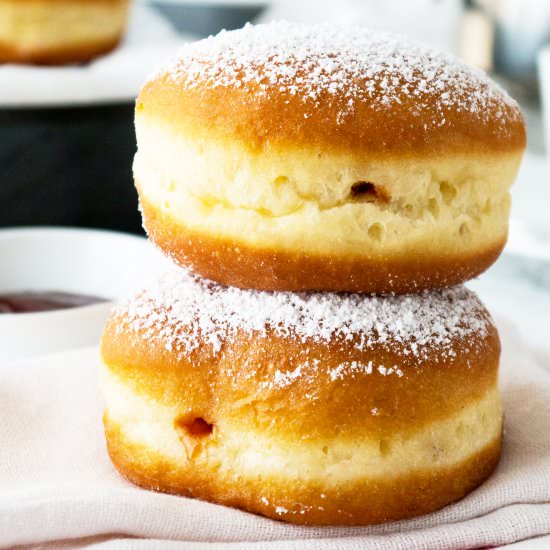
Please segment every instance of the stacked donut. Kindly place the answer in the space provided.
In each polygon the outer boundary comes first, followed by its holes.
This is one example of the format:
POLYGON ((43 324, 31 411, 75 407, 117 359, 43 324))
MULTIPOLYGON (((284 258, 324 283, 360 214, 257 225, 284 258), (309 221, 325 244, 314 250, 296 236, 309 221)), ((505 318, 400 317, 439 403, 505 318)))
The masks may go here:
POLYGON ((497 386, 500 346, 497 331, 479 298, 460 284, 484 271, 498 256, 506 240, 510 191, 525 144, 524 124, 517 104, 483 73, 447 55, 399 36, 331 25, 305 26, 280 22, 223 33, 188 46, 144 86, 136 105, 138 150, 133 168, 148 235, 180 268, 115 308, 102 339, 102 381, 106 399, 105 428, 110 457, 121 474, 142 487, 205 499, 295 523, 362 525, 425 514, 460 498, 485 480, 499 461, 503 416, 497 386))

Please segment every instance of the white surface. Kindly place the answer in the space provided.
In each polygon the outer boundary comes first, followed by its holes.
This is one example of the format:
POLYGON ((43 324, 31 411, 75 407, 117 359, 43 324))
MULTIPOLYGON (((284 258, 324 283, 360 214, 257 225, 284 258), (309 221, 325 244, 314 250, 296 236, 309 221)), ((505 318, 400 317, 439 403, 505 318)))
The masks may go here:
POLYGON ((445 50, 456 52, 458 48, 462 6, 461 0, 387 0, 383 2, 379 0, 274 0, 270 8, 260 17, 259 22, 263 22, 280 19, 287 19, 291 21, 314 23, 331 21, 335 23, 363 25, 374 29, 402 33, 445 50))
POLYGON ((536 260, 532 260, 504 253, 495 265, 477 279, 465 284, 477 293, 486 306, 493 315, 502 315, 513 320, 518 331, 522 337, 534 350, 546 353, 550 369, 550 264, 542 264, 536 260))
POLYGON ((540 91, 543 109, 544 124, 545 146, 547 155, 550 159, 550 44, 540 51, 538 59, 538 70, 540 86, 540 91))
POLYGON ((492 313, 501 314, 513 320, 524 338, 534 349, 546 351, 550 358, 550 253, 550 165, 544 156, 527 151, 524 157, 517 180, 512 189, 512 208, 509 237, 505 252, 494 265, 477 279, 466 284, 476 291, 492 313))
POLYGON ((509 239, 507 245, 507 252, 521 256, 550 260, 550 161, 544 156, 527 151, 524 156, 517 180, 512 189, 512 207, 509 239))
MULTIPOLYGON (((116 300, 154 280, 169 267, 170 263, 143 238, 114 232, 78 229, 31 228, 0 230, 0 256, 2 263, 0 274, 0 292, 5 293, 23 291, 62 291, 95 296, 116 300)), ((103 326, 112 306, 111 302, 55 311, 20 314, 0 314, 0 364, 10 359, 59 351, 98 343, 103 326)))
POLYGON ((137 4, 133 7, 127 33, 120 47, 111 53, 85 65, 79 65, 59 67, 43 67, 8 65, 0 65, 0 108, 13 107, 30 107, 92 104, 131 101, 135 98, 141 86, 156 66, 170 56, 176 53, 187 39, 178 36, 167 21, 148 6, 137 4))
POLYGON ((500 329, 503 342, 502 385, 506 415, 506 432, 502 460, 495 474, 481 487, 463 500, 440 511, 417 519, 367 528, 309 528, 289 525, 200 501, 149 492, 134 487, 118 475, 110 463, 105 448, 101 424, 102 406, 98 386, 98 350, 94 348, 38 359, 14 362, 0 367, 0 417, 11 420, 0 425, 0 546, 46 543, 46 548, 80 548, 93 545, 104 548, 180 548, 176 541, 185 541, 185 548, 220 548, 228 546, 241 549, 396 549, 451 550, 493 546, 550 533, 550 373, 541 369, 509 325, 501 323, 500 329))
POLYGON ((507 251, 522 256, 526 255, 531 257, 550 261, 550 227, 546 227, 546 232, 543 227, 537 232, 536 228, 524 220, 512 219, 510 222, 509 237, 507 245, 507 251))

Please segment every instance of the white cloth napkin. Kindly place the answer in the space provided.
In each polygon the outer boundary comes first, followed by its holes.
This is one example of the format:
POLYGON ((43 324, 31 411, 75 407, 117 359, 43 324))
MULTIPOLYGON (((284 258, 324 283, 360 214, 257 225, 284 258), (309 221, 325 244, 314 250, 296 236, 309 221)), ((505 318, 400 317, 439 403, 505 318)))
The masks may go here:
MULTIPOLYGON (((310 528, 289 525, 209 503, 141 490, 122 479, 110 464, 105 448, 101 424, 102 406, 98 387, 97 348, 90 348, 48 357, 0 365, 0 546, 21 545, 44 548, 182 548, 200 549, 205 548, 274 549, 283 548, 303 550, 325 548, 352 549, 463 549, 501 545, 550 534, 550 373, 539 366, 509 326, 500 326, 504 348, 501 380, 506 414, 506 432, 502 460, 494 476, 467 498, 436 513, 412 520, 367 528, 310 528)), ((538 538, 537 546, 517 546, 547 548, 550 540, 538 538)))

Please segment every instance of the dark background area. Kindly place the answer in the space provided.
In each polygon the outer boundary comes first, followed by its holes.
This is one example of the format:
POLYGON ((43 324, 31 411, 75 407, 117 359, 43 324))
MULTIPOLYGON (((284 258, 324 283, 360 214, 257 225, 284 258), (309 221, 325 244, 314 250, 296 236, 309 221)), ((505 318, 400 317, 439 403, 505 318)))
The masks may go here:
POLYGON ((107 228, 142 233, 140 217, 137 208, 137 194, 133 186, 131 166, 135 149, 135 138, 133 126, 133 104, 64 108, 0 110, 0 226, 36 225, 65 225, 107 228))

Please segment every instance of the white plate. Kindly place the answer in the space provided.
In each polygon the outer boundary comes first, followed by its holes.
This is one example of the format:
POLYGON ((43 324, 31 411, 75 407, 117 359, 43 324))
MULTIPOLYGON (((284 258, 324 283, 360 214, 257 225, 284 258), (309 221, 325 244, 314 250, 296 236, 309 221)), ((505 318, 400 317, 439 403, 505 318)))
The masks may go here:
POLYGON ((143 83, 158 64, 177 52, 181 46, 193 37, 180 37, 167 21, 152 8, 144 5, 136 4, 133 8, 127 33, 120 47, 111 53, 88 64, 62 67, 43 67, 16 65, 0 65, 0 108, 40 107, 99 104, 133 101, 143 83))
POLYGON ((0 314, 0 362, 11 359, 66 350, 77 347, 97 344, 104 324, 115 299, 119 300, 130 292, 150 283, 171 267, 171 263, 160 254, 145 238, 114 232, 95 230, 55 228, 24 228, 0 230, 0 293, 24 291, 63 291, 107 298, 109 302, 57 311, 19 314, 0 314))
POLYGON ((544 118, 544 123, 545 145, 547 156, 550 157, 550 44, 540 50, 538 61, 538 69, 540 84, 540 91, 542 102, 544 118))

